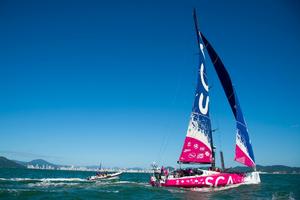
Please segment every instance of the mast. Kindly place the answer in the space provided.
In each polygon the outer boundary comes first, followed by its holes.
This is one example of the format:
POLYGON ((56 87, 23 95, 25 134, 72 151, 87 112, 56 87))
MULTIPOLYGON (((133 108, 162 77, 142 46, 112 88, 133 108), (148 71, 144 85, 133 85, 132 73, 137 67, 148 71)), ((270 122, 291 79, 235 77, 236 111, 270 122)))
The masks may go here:
POLYGON ((98 171, 101 171, 102 169, 102 162, 100 162, 99 166, 98 171))
POLYGON ((212 150, 212 157, 211 170, 215 170, 215 162, 216 164, 215 159, 215 148, 213 144, 213 133, 212 135, 213 131, 212 129, 211 131, 211 145, 210 143, 212 150))
POLYGON ((221 163, 222 171, 226 170, 225 169, 225 167, 224 160, 223 153, 224 152, 220 151, 220 155, 221 163))
POLYGON ((201 51, 201 49, 199 45, 201 43, 200 40, 200 34, 198 26, 198 21, 196 13, 196 9, 194 7, 193 14, 194 23, 197 39, 197 45, 200 51, 201 51))
MULTIPOLYGON (((198 22, 196 11, 196 8, 194 8, 193 11, 194 24, 197 38, 197 44, 199 45, 197 45, 199 49, 199 54, 203 53, 204 55, 204 47, 201 48, 201 43, 202 39, 201 36, 201 32, 199 31, 198 22)), ((211 169, 214 170, 215 168, 215 149, 213 143, 213 134, 211 133, 215 132, 211 129, 210 128, 211 136, 210 144, 212 151, 212 156, 211 169)))

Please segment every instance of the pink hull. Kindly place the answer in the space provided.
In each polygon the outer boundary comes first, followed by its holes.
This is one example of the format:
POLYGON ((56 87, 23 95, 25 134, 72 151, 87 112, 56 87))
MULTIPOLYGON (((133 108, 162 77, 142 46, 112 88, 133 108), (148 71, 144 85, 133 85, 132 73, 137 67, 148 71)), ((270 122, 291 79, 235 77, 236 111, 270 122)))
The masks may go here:
MULTIPOLYGON (((160 183, 160 186, 169 187, 176 187, 191 188, 212 187, 224 186, 229 185, 243 183, 244 181, 245 174, 229 173, 218 173, 220 174, 216 174, 207 176, 190 176, 178 178, 173 178, 167 179, 164 183, 160 183)), ((152 178, 150 182, 154 187, 156 185, 155 180, 154 182, 152 178)))

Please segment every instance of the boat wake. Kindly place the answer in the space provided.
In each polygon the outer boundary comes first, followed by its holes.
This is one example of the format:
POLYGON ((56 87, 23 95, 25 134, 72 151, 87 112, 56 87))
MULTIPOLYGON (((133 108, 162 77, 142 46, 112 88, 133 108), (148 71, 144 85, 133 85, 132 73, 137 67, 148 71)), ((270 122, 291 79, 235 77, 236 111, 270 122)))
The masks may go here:
POLYGON ((87 182, 87 180, 86 179, 76 178, 43 178, 39 179, 33 178, 0 178, 0 181, 9 181, 26 182, 87 182))
POLYGON ((75 186, 81 184, 79 183, 62 182, 53 182, 43 181, 45 182, 30 183, 29 182, 28 187, 33 187, 31 188, 40 187, 70 187, 75 186))
POLYGON ((40 179, 34 178, 0 178, 0 183, 9 184, 19 184, 32 188, 60 187, 64 188, 67 187, 89 188, 96 188, 109 186, 131 185, 144 187, 149 186, 149 184, 145 182, 140 182, 128 181, 116 179, 108 179, 104 180, 90 181, 86 179, 78 178, 38 178, 40 179))

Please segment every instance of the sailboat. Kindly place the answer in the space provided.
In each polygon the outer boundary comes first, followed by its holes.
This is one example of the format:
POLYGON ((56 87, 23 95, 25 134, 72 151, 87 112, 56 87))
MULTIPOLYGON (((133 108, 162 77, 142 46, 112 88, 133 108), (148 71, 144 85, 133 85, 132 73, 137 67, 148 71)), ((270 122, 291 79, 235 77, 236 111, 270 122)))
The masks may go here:
MULTIPOLYGON (((155 168, 153 174, 150 179, 151 186, 174 187, 192 188, 215 187, 219 187, 237 184, 260 184, 260 175, 256 170, 256 166, 251 142, 249 138, 248 130, 245 121, 237 95, 228 72, 225 67, 220 58, 210 43, 203 34, 199 31, 197 18, 195 8, 193 14, 197 39, 197 44, 199 48, 199 61, 200 59, 198 78, 193 107, 184 144, 179 159, 178 163, 183 164, 209 164, 212 166, 207 170, 194 168, 182 169, 176 170, 170 173, 164 169, 155 168), (248 167, 254 169, 250 172, 244 173, 230 172, 223 169, 221 170, 215 167, 215 148, 213 142, 211 123, 209 112, 209 88, 205 65, 205 53, 207 52, 223 88, 235 119, 236 121, 236 130, 235 161, 239 162, 248 167)), ((224 166, 223 158, 223 154, 221 153, 222 166, 224 166)))

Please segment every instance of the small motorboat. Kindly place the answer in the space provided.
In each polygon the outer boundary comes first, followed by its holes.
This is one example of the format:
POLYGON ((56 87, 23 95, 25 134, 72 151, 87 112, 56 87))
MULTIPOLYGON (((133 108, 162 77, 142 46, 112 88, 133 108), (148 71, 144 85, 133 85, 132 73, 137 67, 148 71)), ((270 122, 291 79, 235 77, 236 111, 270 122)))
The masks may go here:
POLYGON ((93 181, 102 180, 108 180, 116 178, 119 178, 117 177, 123 173, 121 172, 112 173, 102 172, 97 172, 97 174, 93 176, 88 177, 87 180, 93 181))

